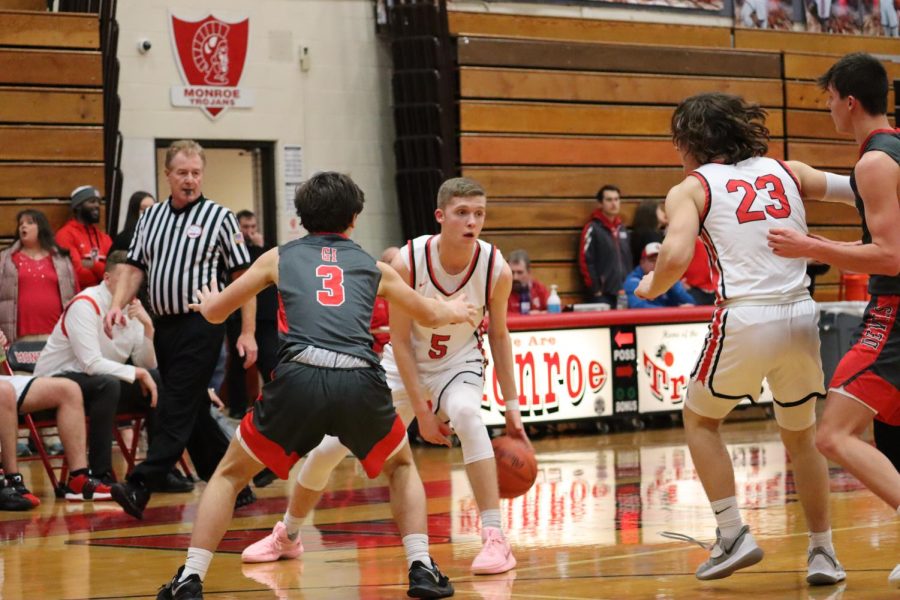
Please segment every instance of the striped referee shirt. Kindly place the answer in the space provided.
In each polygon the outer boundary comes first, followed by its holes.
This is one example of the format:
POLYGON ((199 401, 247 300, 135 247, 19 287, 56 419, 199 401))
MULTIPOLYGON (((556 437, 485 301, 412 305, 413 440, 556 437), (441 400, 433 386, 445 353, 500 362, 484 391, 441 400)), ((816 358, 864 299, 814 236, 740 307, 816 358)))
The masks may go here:
POLYGON ((224 260, 224 266, 229 273, 249 267, 251 262, 249 253, 235 217, 231 210, 202 197, 179 211, 171 206, 171 198, 146 209, 139 219, 127 256, 128 263, 143 270, 147 279, 150 304, 157 315, 174 315, 189 313, 188 304, 194 301, 195 291, 210 283, 215 274, 220 260, 224 260))

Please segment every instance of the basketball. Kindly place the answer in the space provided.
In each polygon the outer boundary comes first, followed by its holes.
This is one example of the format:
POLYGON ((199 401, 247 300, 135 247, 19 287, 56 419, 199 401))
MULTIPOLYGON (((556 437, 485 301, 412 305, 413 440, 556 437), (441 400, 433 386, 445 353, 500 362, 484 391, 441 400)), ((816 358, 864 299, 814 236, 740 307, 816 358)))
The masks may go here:
POLYGON ((533 450, 521 441, 505 436, 500 436, 492 440, 496 463, 500 498, 514 498, 525 494, 535 482, 537 474, 537 464, 533 450))

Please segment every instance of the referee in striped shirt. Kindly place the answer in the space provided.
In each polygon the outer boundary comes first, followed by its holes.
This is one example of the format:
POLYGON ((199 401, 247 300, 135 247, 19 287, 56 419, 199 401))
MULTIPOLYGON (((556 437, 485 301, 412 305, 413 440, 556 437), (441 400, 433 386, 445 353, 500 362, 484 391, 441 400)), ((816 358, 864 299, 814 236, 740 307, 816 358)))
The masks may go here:
MULTIPOLYGON (((162 385, 158 406, 157 426, 145 461, 138 465, 124 483, 116 484, 112 497, 133 517, 142 518, 151 490, 162 484, 186 448, 201 478, 208 481, 227 448, 228 440, 210 414, 207 388, 214 371, 223 343, 225 324, 211 325, 199 314, 188 310, 195 291, 214 280, 220 259, 234 278, 250 266, 250 256, 234 214, 229 210, 204 197, 201 190, 205 160, 203 148, 192 140, 173 142, 166 154, 165 171, 171 190, 170 199, 146 209, 140 218, 128 252, 127 269, 122 275, 105 322, 106 335, 114 336, 117 324, 123 323, 124 302, 135 294, 143 279, 147 278, 150 303, 156 316, 154 339, 162 385)), ((255 362, 257 351, 255 339, 255 299, 241 309, 242 327, 236 346, 247 368, 255 362)), ((238 497, 238 506, 248 504, 255 499, 248 486, 238 497)))

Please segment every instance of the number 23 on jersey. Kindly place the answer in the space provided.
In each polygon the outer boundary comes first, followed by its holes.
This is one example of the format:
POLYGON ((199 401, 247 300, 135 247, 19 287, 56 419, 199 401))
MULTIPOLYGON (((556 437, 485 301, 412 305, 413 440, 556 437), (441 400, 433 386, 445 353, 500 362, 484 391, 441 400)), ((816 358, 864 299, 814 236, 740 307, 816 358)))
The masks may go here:
POLYGON ((782 182, 778 177, 772 174, 758 176, 754 183, 739 179, 732 179, 727 182, 726 187, 727 191, 731 193, 743 192, 743 197, 736 211, 736 216, 739 223, 743 224, 756 221, 765 220, 767 214, 775 219, 783 219, 789 217, 791 213, 791 207, 782 182), (772 202, 761 208, 753 209, 753 205, 758 196, 758 191, 767 193, 772 202))

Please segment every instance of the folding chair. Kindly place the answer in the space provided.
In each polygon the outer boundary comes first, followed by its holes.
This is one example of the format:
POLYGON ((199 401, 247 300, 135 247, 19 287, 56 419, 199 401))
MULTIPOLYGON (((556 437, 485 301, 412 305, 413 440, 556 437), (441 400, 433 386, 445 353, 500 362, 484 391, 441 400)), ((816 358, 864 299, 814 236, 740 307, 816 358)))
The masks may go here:
MULTIPOLYGON (((114 428, 114 437, 119 448, 126 462, 126 470, 125 477, 131 474, 135 467, 138 459, 137 454, 139 442, 140 432, 143 426, 146 415, 139 413, 123 413, 116 415, 116 420, 114 428), (120 425, 126 425, 131 429, 132 435, 130 444, 126 443, 120 429, 120 425)), ((184 475, 189 478, 194 479, 193 474, 183 453, 179 460, 179 465, 184 475)))
MULTIPOLYGON (((113 431, 115 440, 126 463, 126 470, 125 477, 131 474, 138 461, 137 455, 141 430, 147 420, 148 412, 124 412, 116 414, 113 431), (131 431, 131 441, 127 444, 119 427, 127 426, 131 431)), ((185 453, 179 458, 179 465, 184 475, 193 480, 193 473, 187 462, 185 453)))
MULTIPOLYGON (((23 427, 28 429, 32 440, 38 452, 38 457, 25 457, 24 460, 41 459, 55 490, 59 491, 61 481, 65 481, 68 474, 68 468, 63 455, 52 456, 47 452, 38 430, 43 428, 56 427, 55 416, 52 411, 42 411, 35 414, 37 422, 30 413, 19 417, 23 427), (61 460, 61 465, 54 468, 50 460, 61 460), (54 469, 61 470, 58 480, 54 469)), ((135 467, 141 429, 146 419, 146 413, 138 412, 116 414, 113 430, 114 438, 126 462, 126 478, 135 467), (126 443, 118 427, 126 423, 131 427, 132 435, 131 444, 126 443)), ((45 344, 44 341, 17 341, 7 349, 7 358, 4 363, 6 371, 11 375, 15 371, 33 373, 36 362, 45 344)), ((194 477, 183 455, 180 460, 181 469, 186 476, 194 477)), ((86 431, 89 431, 89 419, 86 419, 86 431)))
MULTIPOLYGON (((49 455, 38 430, 57 426, 55 415, 52 411, 40 411, 39 413, 19 415, 19 427, 28 430, 30 439, 37 451, 37 456, 19 458, 23 461, 40 459, 43 465, 57 496, 61 495, 61 482, 66 480, 68 473, 68 466, 64 455, 49 455), (59 465, 54 465, 54 461, 59 461, 59 465)), ((25 341, 17 340, 6 349, 6 357, 3 363, 4 370, 8 375, 13 375, 18 372, 32 373, 45 341, 25 341)), ((9 450, 15 452, 15 447, 9 450)))

